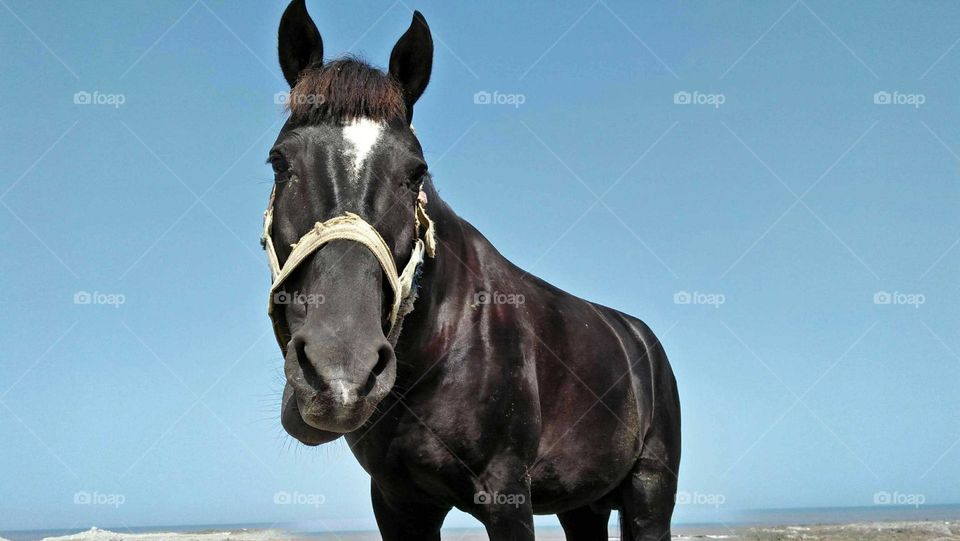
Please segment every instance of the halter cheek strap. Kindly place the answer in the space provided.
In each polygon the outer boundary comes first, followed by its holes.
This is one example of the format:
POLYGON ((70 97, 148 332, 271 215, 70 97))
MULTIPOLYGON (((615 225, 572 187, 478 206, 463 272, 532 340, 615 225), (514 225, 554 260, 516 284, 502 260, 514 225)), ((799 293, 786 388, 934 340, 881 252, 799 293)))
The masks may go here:
POLYGON ((271 192, 269 205, 264 214, 264 226, 262 240, 272 277, 267 313, 272 317, 276 337, 284 353, 291 334, 282 319, 274 316, 274 302, 275 294, 289 276, 320 247, 334 240, 349 240, 362 244, 376 257, 393 292, 393 299, 389 316, 390 328, 387 338, 394 345, 398 337, 402 320, 413 308, 415 279, 417 270, 424 260, 424 256, 434 257, 436 242, 434 224, 426 212, 426 194, 421 190, 418 196, 414 218, 416 233, 416 239, 409 259, 402 271, 398 273, 391 249, 373 226, 355 214, 349 212, 322 222, 316 222, 313 228, 301 237, 282 266, 279 262, 271 235, 275 192, 271 192))

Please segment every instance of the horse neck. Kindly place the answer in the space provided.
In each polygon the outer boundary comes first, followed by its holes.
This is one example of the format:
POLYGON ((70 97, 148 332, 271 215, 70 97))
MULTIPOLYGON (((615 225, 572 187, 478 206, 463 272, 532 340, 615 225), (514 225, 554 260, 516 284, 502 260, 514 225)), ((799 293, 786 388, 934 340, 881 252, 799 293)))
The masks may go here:
POLYGON ((416 378, 436 363, 446 353, 456 340, 460 329, 457 321, 451 320, 450 314, 465 314, 478 286, 482 281, 477 248, 478 244, 475 230, 467 224, 441 199, 429 178, 423 187, 428 199, 427 212, 434 222, 437 240, 435 257, 425 259, 413 311, 405 317, 396 350, 397 356, 408 372, 416 378))

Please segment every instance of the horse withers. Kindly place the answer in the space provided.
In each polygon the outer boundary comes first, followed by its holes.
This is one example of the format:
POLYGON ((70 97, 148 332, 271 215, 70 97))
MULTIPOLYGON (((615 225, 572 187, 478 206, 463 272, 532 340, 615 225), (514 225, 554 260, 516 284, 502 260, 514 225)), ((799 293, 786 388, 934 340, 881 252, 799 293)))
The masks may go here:
POLYGON ((308 446, 343 438, 371 479, 371 499, 381 535, 387 541, 437 540, 445 516, 454 506, 478 518, 493 540, 534 540, 533 514, 557 514, 568 540, 606 540, 611 510, 619 510, 623 540, 669 540, 680 455, 680 409, 675 379, 660 342, 641 320, 570 295, 514 266, 439 197, 411 123, 414 107, 430 81, 433 47, 430 29, 419 11, 392 51, 386 72, 349 56, 324 63, 322 38, 301 0, 294 0, 284 12, 279 29, 279 64, 291 87, 288 118, 268 156, 276 177, 265 221, 264 241, 274 274, 269 311, 284 358, 285 387, 280 418, 287 433, 308 446))

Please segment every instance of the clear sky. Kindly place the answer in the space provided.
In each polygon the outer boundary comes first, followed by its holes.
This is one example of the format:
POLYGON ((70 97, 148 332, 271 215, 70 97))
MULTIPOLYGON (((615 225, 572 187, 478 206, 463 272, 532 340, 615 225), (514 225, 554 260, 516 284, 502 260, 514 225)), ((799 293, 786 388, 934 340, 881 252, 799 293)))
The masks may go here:
MULTIPOLYGON (((728 519, 739 508, 873 505, 877 494, 929 504, 960 502, 960 334, 958 330, 960 94, 960 5, 952 2, 837 3, 820 0, 753 2, 448 2, 437 0, 358 3, 312 0, 307 3, 323 35, 328 57, 349 50, 383 66, 416 7, 426 15, 437 42, 432 82, 417 108, 416 127, 442 196, 513 261, 568 291, 639 316, 661 336, 680 382, 684 418, 678 521, 728 519), (474 103, 477 92, 490 92, 493 104, 474 103)), ((272 177, 264 159, 284 116, 273 96, 287 89, 276 62, 276 30, 285 1, 170 0, 161 2, 0 0, 0 123, 0 276, 0 529, 316 520, 321 528, 373 527, 367 480, 343 442, 311 450, 292 443, 278 424, 282 363, 265 314, 268 271, 257 241, 272 177), (298 504, 274 504, 276 494, 289 493, 298 504)), ((472 519, 453 514, 450 525, 473 525, 472 519)))

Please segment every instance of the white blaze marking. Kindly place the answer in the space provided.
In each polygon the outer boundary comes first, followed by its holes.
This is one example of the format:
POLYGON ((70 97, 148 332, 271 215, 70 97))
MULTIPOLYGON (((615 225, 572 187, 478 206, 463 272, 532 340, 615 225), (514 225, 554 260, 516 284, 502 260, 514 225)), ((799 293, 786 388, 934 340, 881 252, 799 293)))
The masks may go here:
POLYGON ((355 180, 359 178, 360 172, 367 157, 376 144, 383 130, 383 124, 366 118, 359 118, 344 126, 342 133, 346 144, 345 155, 352 160, 355 180))

